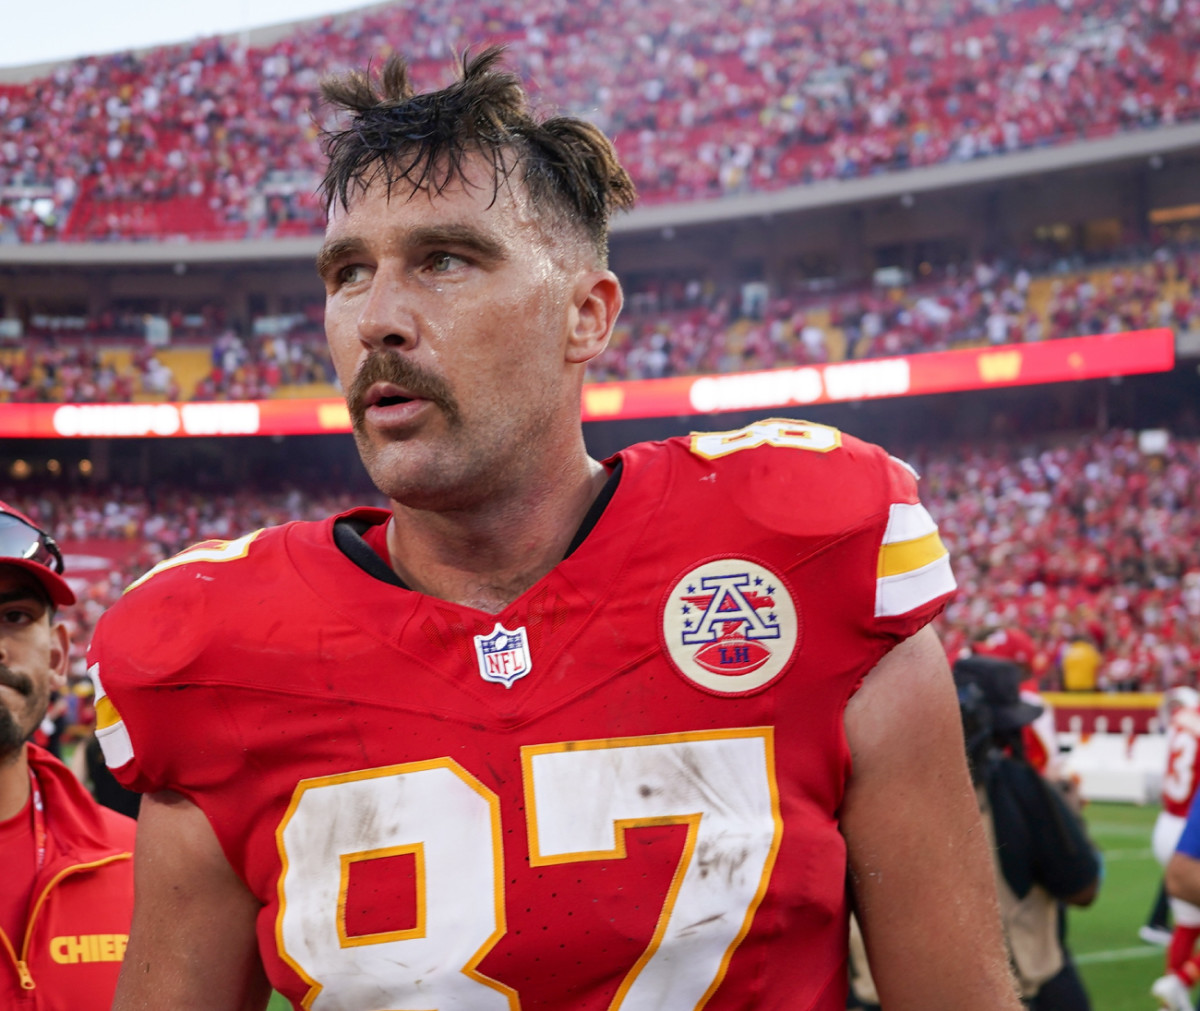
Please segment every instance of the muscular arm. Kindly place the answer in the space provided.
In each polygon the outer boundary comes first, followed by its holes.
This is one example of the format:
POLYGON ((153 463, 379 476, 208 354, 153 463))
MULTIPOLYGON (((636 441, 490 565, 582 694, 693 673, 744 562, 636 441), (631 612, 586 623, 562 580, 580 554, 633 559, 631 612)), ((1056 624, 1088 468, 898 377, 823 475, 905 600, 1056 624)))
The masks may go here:
POLYGON ((848 848, 852 886, 870 963, 883 1005, 893 1011, 1016 1011, 1019 1007, 1001 934, 990 853, 967 771, 957 698, 943 651, 933 632, 926 628, 892 650, 870 673, 846 709, 845 726, 854 765, 840 820, 848 848))
POLYGON ((140 807, 135 855, 135 904, 132 927, 112 1011, 262 1011, 271 995, 256 948, 255 921, 260 905, 231 868, 203 812, 181 795, 165 792, 144 796, 140 807))

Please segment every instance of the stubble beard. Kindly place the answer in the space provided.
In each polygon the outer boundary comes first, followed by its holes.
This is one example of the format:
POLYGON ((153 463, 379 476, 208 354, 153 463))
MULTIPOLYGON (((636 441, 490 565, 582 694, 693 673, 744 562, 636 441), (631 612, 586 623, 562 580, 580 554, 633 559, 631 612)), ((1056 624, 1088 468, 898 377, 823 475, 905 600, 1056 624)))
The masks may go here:
POLYGON ((29 678, 0 665, 0 684, 13 689, 21 694, 25 700, 21 719, 6 705, 0 705, 0 762, 9 760, 20 750, 41 722, 48 708, 48 697, 39 697, 34 690, 34 685, 29 678))

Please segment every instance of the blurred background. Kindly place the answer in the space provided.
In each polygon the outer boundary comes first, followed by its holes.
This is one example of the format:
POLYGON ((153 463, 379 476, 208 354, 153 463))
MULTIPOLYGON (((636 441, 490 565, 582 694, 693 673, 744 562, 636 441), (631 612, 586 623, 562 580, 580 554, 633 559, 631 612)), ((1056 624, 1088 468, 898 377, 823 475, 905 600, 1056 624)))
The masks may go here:
POLYGON ((67 744, 86 735, 90 716, 82 653, 97 617, 131 579, 187 544, 378 500, 359 464, 322 338, 323 294, 312 263, 322 235, 320 133, 332 122, 315 97, 321 75, 405 53, 422 88, 447 84, 461 50, 501 41, 545 111, 589 118, 612 136, 641 193, 639 209, 615 223, 610 260, 626 287, 626 310, 585 391, 585 434, 601 458, 633 441, 740 427, 770 416, 805 417, 880 443, 922 472, 922 497, 941 525, 963 591, 937 626, 951 658, 986 630, 1018 629, 1031 639, 1030 682, 1050 704, 1070 770, 1100 816, 1093 829, 1109 853, 1109 882, 1098 908, 1075 917, 1073 931, 1110 915, 1129 873, 1128 895, 1103 929, 1074 943, 1100 1009, 1142 1006, 1160 954, 1135 939, 1158 878, 1147 840, 1166 760, 1160 693, 1198 680, 1200 633, 1200 0, 691 0, 529 0, 518 5, 450 0, 440 5, 316 3, 315 18, 256 26, 245 2, 225 34, 197 35, 190 21, 161 27, 136 13, 107 18, 128 33, 111 39, 82 17, 43 3, 11 31, 0 71, 0 495, 59 534, 81 603, 69 614, 77 655, 59 730, 67 744))

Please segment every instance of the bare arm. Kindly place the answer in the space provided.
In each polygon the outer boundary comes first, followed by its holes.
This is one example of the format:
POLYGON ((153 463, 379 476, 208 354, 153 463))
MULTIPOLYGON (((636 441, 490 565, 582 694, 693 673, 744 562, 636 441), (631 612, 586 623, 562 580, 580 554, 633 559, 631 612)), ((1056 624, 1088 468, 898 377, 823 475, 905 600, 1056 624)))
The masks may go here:
POLYGON ((135 906, 131 931, 112 1011, 262 1011, 271 995, 258 953, 254 924, 260 905, 231 868, 203 812, 184 797, 169 791, 143 797, 139 814, 135 858, 135 906))
POLYGON ((1167 892, 1171 896, 1200 906, 1200 860, 1181 852, 1176 852, 1171 855, 1166 868, 1165 880, 1167 892))
POLYGON ((928 627, 893 649, 870 673, 846 709, 845 726, 854 765, 840 820, 847 843, 852 883, 871 968, 884 1007, 892 1011, 1016 1011, 1020 1008, 1002 940, 990 853, 966 766, 958 703, 945 656, 935 635, 928 627))

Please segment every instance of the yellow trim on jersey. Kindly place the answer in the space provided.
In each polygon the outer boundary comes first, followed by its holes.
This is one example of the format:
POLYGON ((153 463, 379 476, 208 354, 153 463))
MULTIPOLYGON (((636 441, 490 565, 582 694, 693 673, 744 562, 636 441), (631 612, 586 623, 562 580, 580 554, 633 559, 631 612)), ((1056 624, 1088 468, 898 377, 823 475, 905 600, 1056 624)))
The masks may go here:
POLYGON ((221 562, 232 561, 245 557, 248 553, 250 545, 264 530, 260 529, 236 539, 228 541, 209 540, 190 548, 156 565, 125 588, 126 593, 158 574, 169 569, 194 562, 221 562))
POLYGON ((881 578, 898 575, 919 569, 936 561, 948 553, 936 530, 916 539, 881 545, 878 556, 877 577, 881 578))
POLYGON ((646 736, 561 742, 550 744, 522 746, 520 750, 529 850, 530 867, 581 861, 621 858, 626 856, 625 834, 628 828, 682 823, 688 825, 686 841, 662 907, 654 933, 640 957, 627 973, 610 1005, 611 1010, 619 1007, 640 974, 660 948, 693 855, 703 812, 613 820, 614 846, 611 850, 589 851, 547 856, 542 854, 539 840, 536 792, 533 787, 533 760, 540 754, 648 746, 710 740, 762 738, 774 832, 754 896, 748 906, 737 934, 724 952, 713 981, 695 1008, 699 1011, 723 983, 732 957, 750 930, 755 914, 767 891, 782 839, 783 825, 774 754, 774 727, 764 726, 718 729, 646 736))
POLYGON ((423 843, 388 847, 374 850, 340 854, 341 867, 336 922, 340 946, 344 948, 394 941, 422 938, 426 936, 426 897, 425 848, 423 843), (415 858, 416 922, 413 927, 390 931, 358 935, 349 935, 346 930, 346 910, 351 866, 355 863, 410 854, 415 858))
MULTIPOLYGON (((279 906, 275 920, 276 950, 281 959, 291 967, 309 988, 300 1005, 309 1011, 324 988, 323 984, 313 978, 289 953, 284 943, 283 927, 287 903, 285 885, 289 864, 284 838, 284 831, 297 809, 304 793, 309 789, 361 780, 441 768, 447 769, 483 798, 489 806, 493 846, 493 904, 496 928, 460 970, 464 975, 504 995, 513 1011, 519 1011, 519 1001, 516 990, 479 972, 478 966, 507 932, 505 901, 505 877, 503 863, 503 839, 498 796, 452 758, 446 757, 305 779, 296 784, 288 807, 275 830, 277 852, 280 858, 280 869, 276 884, 279 906)), ((377 943, 383 939, 380 935, 371 935, 366 943, 377 943)), ((343 921, 339 921, 339 935, 344 931, 343 921)))
POLYGON ((105 696, 98 699, 95 704, 96 720, 96 729, 106 729, 123 721, 112 701, 105 696))
POLYGON ((92 681, 95 692, 95 706, 97 723, 95 733, 102 750, 106 764, 113 769, 119 769, 134 758, 134 751, 131 738, 119 712, 108 697, 101 676, 99 662, 94 662, 88 667, 87 672, 92 681))
POLYGON ((896 617, 907 614, 953 591, 956 586, 947 551, 940 539, 935 521, 921 503, 894 503, 890 506, 888 522, 878 552, 875 609, 875 617, 896 617))

